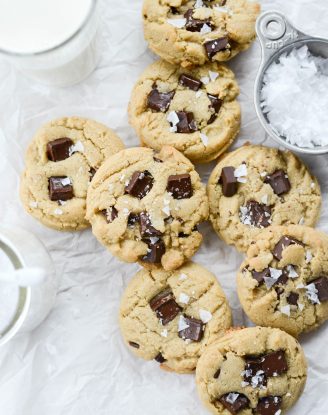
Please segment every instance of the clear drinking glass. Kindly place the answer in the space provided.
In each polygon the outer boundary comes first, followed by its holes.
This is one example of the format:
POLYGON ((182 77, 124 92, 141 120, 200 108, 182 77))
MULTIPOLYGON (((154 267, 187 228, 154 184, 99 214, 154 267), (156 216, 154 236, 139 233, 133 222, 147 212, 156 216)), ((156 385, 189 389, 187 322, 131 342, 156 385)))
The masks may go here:
POLYGON ((97 46, 99 22, 99 0, 92 0, 89 12, 85 19, 75 33, 63 42, 52 48, 41 52, 29 53, 16 53, 0 49, 0 53, 5 57, 20 71, 30 78, 50 86, 68 86, 78 83, 87 77, 95 68, 98 62, 99 50, 97 46))

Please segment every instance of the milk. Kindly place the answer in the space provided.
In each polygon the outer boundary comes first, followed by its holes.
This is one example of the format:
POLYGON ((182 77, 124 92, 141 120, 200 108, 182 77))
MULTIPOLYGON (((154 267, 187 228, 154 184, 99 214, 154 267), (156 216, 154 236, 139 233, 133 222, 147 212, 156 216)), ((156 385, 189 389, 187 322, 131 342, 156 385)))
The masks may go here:
MULTIPOLYGON (((16 285, 5 283, 0 281, 0 336, 14 321, 17 313, 19 302, 20 294, 20 290, 16 285)), ((7 256, 0 247, 0 267, 1 271, 9 271, 13 269, 13 265, 7 256)))
POLYGON ((96 38, 98 24, 97 13, 97 0, 0 0, 0 52, 10 60, 20 70, 28 76, 45 84, 57 86, 66 86, 79 82, 90 74, 96 66, 98 60, 96 38))

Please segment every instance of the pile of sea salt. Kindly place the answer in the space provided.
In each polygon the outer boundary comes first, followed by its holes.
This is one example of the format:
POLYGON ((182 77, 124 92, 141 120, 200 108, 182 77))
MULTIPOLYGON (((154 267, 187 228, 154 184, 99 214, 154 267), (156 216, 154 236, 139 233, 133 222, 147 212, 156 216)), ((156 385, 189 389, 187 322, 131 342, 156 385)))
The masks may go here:
POLYGON ((328 146, 328 118, 327 114, 328 104, 328 59, 313 56, 306 45, 298 49, 293 49, 289 54, 285 53, 274 63, 267 70, 264 77, 264 84, 261 94, 261 106, 275 132, 286 139, 290 143, 302 147, 312 148, 316 146, 328 146))

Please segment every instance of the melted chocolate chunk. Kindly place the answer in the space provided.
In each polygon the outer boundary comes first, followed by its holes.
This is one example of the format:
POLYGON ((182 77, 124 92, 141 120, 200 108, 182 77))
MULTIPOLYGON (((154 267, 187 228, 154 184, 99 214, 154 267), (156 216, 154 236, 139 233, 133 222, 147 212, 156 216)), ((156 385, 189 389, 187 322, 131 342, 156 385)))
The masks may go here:
POLYGON ((182 174, 178 175, 173 175, 169 176, 168 180, 167 189, 168 192, 171 193, 173 198, 178 200, 183 199, 191 198, 193 194, 192 184, 191 182, 191 178, 189 174, 182 174))
POLYGON ((321 302, 328 301, 328 278, 327 278, 323 276, 313 281, 310 282, 313 283, 318 292, 317 294, 320 301, 321 302))
POLYGON ((68 138, 60 138, 55 140, 48 143, 47 146, 47 156, 50 161, 56 162, 64 160, 70 157, 70 147, 74 144, 72 140, 68 138))
POLYGON ((188 326, 188 327, 178 332, 179 337, 185 340, 188 339, 197 342, 201 341, 202 338, 204 334, 205 324, 200 320, 193 318, 185 316, 184 317, 185 321, 188 326))
POLYGON ((153 227, 149 216, 147 212, 141 212, 139 217, 140 219, 140 231, 143 238, 152 237, 159 237, 163 235, 162 232, 161 232, 153 227))
POLYGON ((154 360, 158 362, 159 363, 164 363, 166 360, 160 352, 155 358, 154 360))
POLYGON ((249 407, 249 400, 245 395, 237 393, 238 392, 232 392, 222 396, 219 400, 219 401, 231 414, 235 415, 239 412, 249 407), (237 397, 235 396, 238 395, 237 397))
POLYGON ((267 277, 271 277, 270 270, 271 269, 267 268, 262 271, 258 272, 254 270, 252 272, 252 277, 259 282, 259 284, 265 283, 264 282, 264 278, 267 277))
POLYGON ((220 367, 215 373, 213 377, 216 379, 218 379, 220 375, 221 371, 220 367))
POLYGON ((190 75, 186 74, 182 74, 179 78, 179 84, 185 86, 194 91, 198 91, 201 86, 202 86, 202 82, 194 77, 190 75))
POLYGON ((69 178, 68 177, 64 177, 60 176, 62 177, 50 177, 49 180, 49 196, 51 201, 66 201, 71 199, 74 197, 73 192, 73 187, 69 178))
POLYGON ((130 341, 129 340, 129 345, 134 348, 139 349, 140 347, 140 345, 134 342, 130 341))
POLYGON ((284 351, 280 350, 268 354, 263 356, 262 357, 262 369, 265 373, 267 377, 278 376, 283 374, 287 372, 288 370, 288 366, 284 351))
POLYGON ((113 206, 108 209, 103 210, 102 212, 105 217, 107 221, 107 223, 111 223, 118 217, 118 213, 117 209, 113 206))
POLYGON ((140 221, 140 219, 139 214, 130 213, 128 219, 128 226, 132 227, 133 226, 140 221))
POLYGON ((251 200, 246 203, 246 207, 248 211, 248 214, 251 225, 256 227, 263 228, 270 226, 271 222, 271 207, 263 204, 261 204, 255 201, 251 200))
POLYGON ((175 94, 175 91, 164 93, 159 92, 155 87, 149 94, 147 100, 147 107, 157 112, 166 112, 168 109, 173 98, 175 94))
POLYGON ((230 40, 226 37, 222 37, 217 39, 208 41, 204 43, 204 45, 207 55, 210 60, 215 56, 215 54, 221 51, 228 49, 229 41, 230 40))
POLYGON ((287 300, 288 304, 297 306, 298 304, 299 294, 294 292, 291 292, 287 298, 287 300))
POLYGON ((179 121, 176 126, 178 134, 179 133, 189 134, 194 132, 197 131, 197 127, 195 122, 194 120, 194 116, 192 112, 178 111, 177 110, 176 114, 179 120, 179 121))
POLYGON ((214 27, 209 19, 202 20, 200 19, 194 19, 193 16, 194 10, 192 9, 188 9, 184 15, 187 21, 186 22, 185 28, 187 31, 196 32, 200 32, 204 25, 205 24, 211 28, 212 29, 214 27))
POLYGON ((255 413, 259 415, 276 415, 276 414, 281 407, 282 402, 282 398, 278 396, 267 396, 269 397, 264 397, 259 399, 256 409, 255 413))
POLYGON ((156 264, 160 264, 162 256, 165 254, 166 248, 164 242, 160 240, 154 243, 148 240, 144 240, 144 241, 148 246, 148 250, 147 254, 143 257, 140 259, 144 262, 156 264))
POLYGON ((222 191, 224 196, 227 197, 231 197, 235 195, 238 189, 238 184, 237 179, 234 174, 236 168, 228 166, 230 167, 223 167, 219 182, 222 184, 222 191))
POLYGON ((154 180, 152 175, 147 171, 142 172, 138 171, 137 171, 135 172, 134 172, 128 184, 125 188, 125 193, 137 198, 140 199, 144 198, 151 190, 152 189, 154 180))
POLYGON ((273 255, 276 259, 280 261, 282 258, 282 254, 285 248, 286 248, 291 245, 295 245, 296 244, 304 246, 303 243, 289 236, 283 236, 279 241, 274 248, 273 253, 273 255))
POLYGON ((179 314, 181 310, 180 306, 176 303, 174 295, 170 289, 166 289, 151 299, 149 303, 152 310, 156 313, 157 317, 162 321, 162 325, 166 325, 171 321, 179 314))
POLYGON ((272 188, 275 194, 279 196, 281 195, 289 192, 291 188, 290 182, 286 173, 282 170, 277 170, 272 174, 267 176, 265 180, 265 183, 269 183, 272 188))

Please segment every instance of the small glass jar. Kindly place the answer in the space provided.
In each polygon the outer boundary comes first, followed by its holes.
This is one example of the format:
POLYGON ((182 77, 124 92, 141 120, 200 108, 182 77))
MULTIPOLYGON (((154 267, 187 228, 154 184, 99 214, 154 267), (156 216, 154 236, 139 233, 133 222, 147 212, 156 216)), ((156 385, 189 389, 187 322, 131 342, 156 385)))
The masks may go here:
MULTIPOLYGON (((31 233, 19 228, 4 228, 0 227, 0 255, 5 269, 19 269, 27 267, 38 267, 46 270, 47 276, 43 282, 38 285, 27 287, 17 287, 13 285, 7 285, 9 289, 7 294, 16 297, 12 299, 7 298, 5 302, 12 308, 10 317, 6 325, 5 321, 1 321, 0 346, 6 343, 18 333, 28 332, 34 329, 43 322, 53 307, 56 297, 58 285, 53 262, 44 245, 31 233)), ((2 307, 6 306, 6 304, 0 304, 0 313, 2 307)), ((4 285, 0 283, 0 289, 4 285)), ((5 309, 1 314, 5 314, 5 309)))

